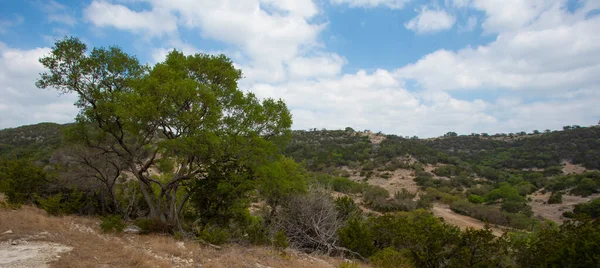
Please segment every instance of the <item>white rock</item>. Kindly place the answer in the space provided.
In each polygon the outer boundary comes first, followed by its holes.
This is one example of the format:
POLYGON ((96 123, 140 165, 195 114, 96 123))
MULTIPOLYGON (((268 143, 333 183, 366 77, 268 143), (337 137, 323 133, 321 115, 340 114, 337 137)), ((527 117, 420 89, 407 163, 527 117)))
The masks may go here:
POLYGON ((133 225, 128 225, 123 231, 124 233, 129 234, 139 234, 141 232, 141 228, 137 226, 133 225))
POLYGON ((4 232, 3 231, 2 235, 8 234, 12 234, 14 232, 11 230, 9 230, 4 232))

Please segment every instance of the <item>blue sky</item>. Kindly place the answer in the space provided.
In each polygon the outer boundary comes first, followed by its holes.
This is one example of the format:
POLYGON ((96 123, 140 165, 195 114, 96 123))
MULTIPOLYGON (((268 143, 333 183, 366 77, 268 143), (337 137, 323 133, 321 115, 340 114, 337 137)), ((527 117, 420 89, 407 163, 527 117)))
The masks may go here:
POLYGON ((600 46, 600 1, 588 0, 319 0, 250 0, 204 1, 182 0, 101 0, 73 1, 26 0, 22 1, 0 0, 0 95, 0 128, 47 121, 63 123, 72 121, 77 111, 72 104, 75 97, 35 88, 35 79, 43 69, 36 60, 49 51, 55 40, 67 35, 79 37, 91 47, 117 45, 150 65, 162 60, 168 50, 177 49, 187 53, 223 53, 232 58, 245 77, 239 84, 242 90, 255 92, 259 97, 283 98, 292 110, 295 129, 352 127, 402 135, 428 137, 455 131, 462 134, 528 131, 560 128, 564 125, 595 125, 600 119, 600 46))

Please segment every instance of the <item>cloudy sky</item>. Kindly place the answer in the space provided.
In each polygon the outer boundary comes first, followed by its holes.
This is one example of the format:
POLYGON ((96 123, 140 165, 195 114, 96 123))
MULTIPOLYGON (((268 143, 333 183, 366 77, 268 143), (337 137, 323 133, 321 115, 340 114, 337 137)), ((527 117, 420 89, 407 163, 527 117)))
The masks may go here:
POLYGON ((43 69, 36 59, 49 52, 54 41, 67 35, 79 37, 91 47, 117 45, 150 65, 163 60, 166 53, 173 48, 189 53, 222 53, 232 58, 246 77, 239 83, 242 90, 255 92, 258 96, 284 99, 292 111, 295 129, 322 128, 337 129, 349 126, 360 130, 367 129, 408 136, 431 137, 454 131, 460 134, 509 132, 558 129, 565 125, 596 125, 600 119, 600 0, 247 0, 71 0, 0 0, 0 129, 46 121, 63 123, 72 121, 78 110, 73 106, 74 96, 60 95, 55 91, 37 89, 33 83, 43 69))

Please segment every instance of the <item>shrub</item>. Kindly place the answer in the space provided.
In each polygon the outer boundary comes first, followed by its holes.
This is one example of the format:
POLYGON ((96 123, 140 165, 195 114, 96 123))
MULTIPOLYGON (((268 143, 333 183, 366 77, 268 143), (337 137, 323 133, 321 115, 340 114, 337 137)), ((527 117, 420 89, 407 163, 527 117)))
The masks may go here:
POLYGON ((259 217, 252 217, 251 222, 247 228, 246 227, 246 232, 248 239, 251 244, 258 245, 265 245, 270 242, 269 237, 269 231, 263 219, 259 217))
POLYGON ((354 262, 349 261, 345 261, 339 265, 339 268, 358 268, 358 264, 354 262))
POLYGON ((125 225, 119 215, 110 215, 105 217, 101 217, 102 221, 100 225, 101 230, 106 233, 112 232, 117 233, 121 233, 125 227, 125 225))
POLYGON ((49 177, 43 169, 43 168, 35 165, 30 160, 24 159, 11 160, 4 158, 0 158, 0 192, 3 192, 7 198, 7 202, 13 204, 22 204, 31 202, 37 199, 35 194, 43 195, 51 181, 49 177))
POLYGON ((364 223, 359 219, 355 218, 349 220, 347 225, 339 230, 338 234, 341 246, 342 246, 361 255, 363 257, 368 257, 372 255, 375 249, 371 232, 368 225, 364 223))
POLYGON ((575 214, 580 214, 578 215, 584 214, 588 216, 593 219, 600 217, 600 198, 598 198, 593 200, 586 203, 576 205, 573 212, 575 214))
POLYGON ((407 253, 403 251, 398 251, 391 247, 387 247, 377 252, 371 257, 369 259, 372 264, 376 267, 381 268, 388 268, 413 267, 413 265, 409 258, 405 256, 407 253))
POLYGON ((527 210, 528 206, 525 202, 514 201, 510 200, 505 200, 507 201, 502 202, 501 206, 501 210, 504 211, 511 213, 515 213, 525 211, 527 210))
POLYGON ((479 204, 484 202, 485 201, 483 197, 482 197, 478 195, 472 194, 468 196, 468 201, 475 204, 479 204))
POLYGON ((280 230, 274 234, 272 242, 273 247, 274 247, 279 251, 283 251, 289 246, 288 239, 284 231, 280 230))
POLYGON ((358 216, 362 213, 362 211, 359 206, 355 203, 353 199, 347 196, 343 196, 335 199, 334 203, 339 216, 347 219, 352 218, 358 216))
POLYGON ((389 192, 385 189, 381 187, 377 186, 369 186, 364 189, 363 196, 363 200, 365 203, 369 205, 377 200, 381 200, 381 199, 385 200, 390 197, 389 196, 389 192))
POLYGON ((83 193, 76 190, 70 194, 64 197, 63 193, 59 193, 48 197, 47 198, 43 198, 36 194, 36 198, 42 209, 43 209, 48 213, 55 216, 67 214, 71 214, 77 212, 80 208, 84 206, 84 202, 83 193))
POLYGON ((553 191, 547 202, 549 204, 560 204, 562 203, 562 199, 563 193, 560 191, 553 191))
POLYGON ((579 195, 585 197, 597 192, 598 192, 598 186, 594 180, 590 178, 583 178, 571 192, 572 194, 579 195))
POLYGON ((416 197, 416 193, 408 191, 407 189, 403 188, 402 187, 401 191, 397 191, 394 195, 394 198, 397 199, 402 200, 409 199, 413 199, 416 197))
POLYGON ((214 226, 209 224, 209 225, 204 226, 197 234, 198 238, 206 242, 217 245, 223 244, 227 242, 229 240, 230 236, 229 229, 216 226, 214 226))

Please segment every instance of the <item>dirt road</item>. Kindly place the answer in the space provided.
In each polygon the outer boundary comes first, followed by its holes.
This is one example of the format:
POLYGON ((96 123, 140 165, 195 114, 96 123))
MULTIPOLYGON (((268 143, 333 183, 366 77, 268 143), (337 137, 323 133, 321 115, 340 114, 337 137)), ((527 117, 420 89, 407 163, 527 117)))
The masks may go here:
MULTIPOLYGON (((466 229, 467 227, 471 227, 477 229, 484 229, 485 223, 476 219, 463 215, 457 213, 453 211, 446 205, 438 204, 434 204, 432 211, 435 216, 444 218, 444 220, 450 224, 460 227, 462 229, 466 229)), ((505 232, 501 229, 496 227, 489 226, 495 236, 500 236, 505 232)))

